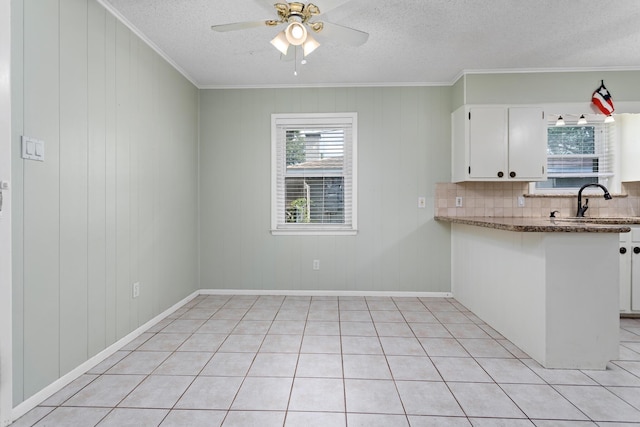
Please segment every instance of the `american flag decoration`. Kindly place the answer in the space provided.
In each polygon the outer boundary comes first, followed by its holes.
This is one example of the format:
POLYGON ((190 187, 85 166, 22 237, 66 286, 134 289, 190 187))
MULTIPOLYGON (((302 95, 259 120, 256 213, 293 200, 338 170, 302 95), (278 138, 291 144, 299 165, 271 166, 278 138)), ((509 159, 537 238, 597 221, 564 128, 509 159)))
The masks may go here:
POLYGON ((592 103, 605 115, 610 116, 614 111, 614 107, 611 95, 607 89, 604 85, 603 79, 599 88, 593 93, 592 98, 592 103))

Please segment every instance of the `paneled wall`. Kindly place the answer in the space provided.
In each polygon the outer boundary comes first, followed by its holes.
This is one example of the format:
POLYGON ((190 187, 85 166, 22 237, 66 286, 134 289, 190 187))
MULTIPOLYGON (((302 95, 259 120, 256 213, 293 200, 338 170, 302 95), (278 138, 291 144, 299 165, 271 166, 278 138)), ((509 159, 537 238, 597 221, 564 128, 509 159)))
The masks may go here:
POLYGON ((12 0, 13 72, 13 217, 14 405, 18 404, 197 289, 197 204, 198 90, 94 0, 12 0), (45 141, 45 162, 20 159, 21 134, 45 141), (140 282, 140 297, 132 299, 132 283, 140 282))
POLYGON ((435 182, 448 180, 450 175, 450 124, 451 98, 450 87, 408 87, 404 88, 338 88, 201 90, 200 207, 201 216, 200 259, 201 288, 218 289, 379 291, 450 291, 450 242, 448 226, 433 220, 435 182), (272 113, 295 113, 300 112, 358 112, 358 236, 271 236, 270 231, 270 119, 272 113), (418 209, 418 196, 426 196, 427 208, 418 209), (320 270, 314 271, 312 265, 314 259, 320 260, 320 270))
POLYGON ((604 80, 606 87, 611 93, 618 112, 638 112, 637 110, 625 111, 621 107, 623 103, 632 103, 636 106, 640 97, 640 86, 637 82, 640 77, 640 71, 634 70, 627 71, 555 72, 468 74, 460 79, 464 79, 465 103, 470 104, 525 104, 584 103, 588 105, 591 99, 591 94, 600 86, 600 81, 604 80))

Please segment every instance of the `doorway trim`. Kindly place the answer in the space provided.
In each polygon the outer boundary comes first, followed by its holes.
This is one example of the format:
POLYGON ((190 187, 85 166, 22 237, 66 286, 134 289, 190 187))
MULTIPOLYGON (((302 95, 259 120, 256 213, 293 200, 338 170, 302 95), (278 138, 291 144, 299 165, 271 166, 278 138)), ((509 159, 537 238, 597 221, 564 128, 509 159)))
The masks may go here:
POLYGON ((2 207, 0 214, 0 426, 4 427, 9 425, 12 421, 12 396, 13 392, 12 371, 12 295, 11 220, 11 81, 10 77, 11 63, 11 13, 10 0, 0 0, 0 168, 0 190, 3 196, 2 207))

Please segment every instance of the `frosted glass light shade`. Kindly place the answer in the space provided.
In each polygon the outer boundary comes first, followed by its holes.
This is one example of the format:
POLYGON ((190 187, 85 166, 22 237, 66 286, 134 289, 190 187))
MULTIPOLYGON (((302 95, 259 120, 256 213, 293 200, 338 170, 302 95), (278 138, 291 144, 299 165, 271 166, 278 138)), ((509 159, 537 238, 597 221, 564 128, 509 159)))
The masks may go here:
POLYGON ((303 52, 304 56, 308 56, 311 53, 318 47, 320 46, 320 43, 316 40, 309 34, 308 33, 306 40, 303 44, 303 52))
POLYGON ((304 25, 298 22, 291 22, 288 26, 285 31, 286 38, 290 44, 297 46, 302 45, 305 41, 307 37, 307 31, 304 25))
POLYGON ((286 56, 288 51, 289 45, 289 43, 285 34, 285 31, 281 31, 274 39, 271 40, 271 44, 279 50, 282 54, 286 56))

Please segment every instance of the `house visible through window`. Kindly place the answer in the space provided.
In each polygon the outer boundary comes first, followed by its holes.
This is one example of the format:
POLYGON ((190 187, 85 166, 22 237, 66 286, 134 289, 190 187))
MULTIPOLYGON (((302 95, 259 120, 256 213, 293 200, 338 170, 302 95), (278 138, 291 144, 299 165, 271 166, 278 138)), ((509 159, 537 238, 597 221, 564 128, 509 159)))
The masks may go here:
POLYGON ((612 132, 613 126, 599 122, 593 122, 586 125, 568 124, 564 126, 556 126, 550 123, 548 128, 547 155, 547 181, 537 182, 535 187, 542 192, 553 189, 576 189, 587 183, 600 183, 606 185, 609 179, 613 174, 613 143, 612 132))
POLYGON ((352 234, 356 232, 355 199, 356 191, 355 178, 356 114, 272 114, 272 233, 277 234, 352 234))

